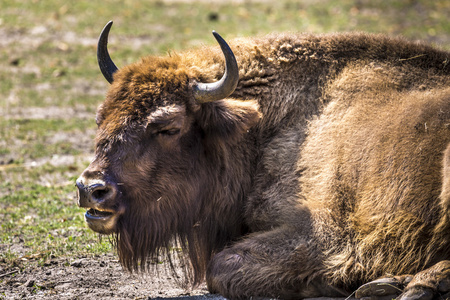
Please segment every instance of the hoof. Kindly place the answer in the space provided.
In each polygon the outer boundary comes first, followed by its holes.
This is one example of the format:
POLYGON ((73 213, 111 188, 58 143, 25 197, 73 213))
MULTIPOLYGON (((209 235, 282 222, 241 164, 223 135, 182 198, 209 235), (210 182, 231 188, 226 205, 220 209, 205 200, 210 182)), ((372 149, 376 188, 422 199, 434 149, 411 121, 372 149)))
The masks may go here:
POLYGON ((399 295, 403 292, 403 286, 397 279, 393 278, 382 278, 365 284, 358 288, 358 289, 355 293, 355 297, 359 299, 361 298, 374 297, 390 296, 394 296, 394 298, 399 295))

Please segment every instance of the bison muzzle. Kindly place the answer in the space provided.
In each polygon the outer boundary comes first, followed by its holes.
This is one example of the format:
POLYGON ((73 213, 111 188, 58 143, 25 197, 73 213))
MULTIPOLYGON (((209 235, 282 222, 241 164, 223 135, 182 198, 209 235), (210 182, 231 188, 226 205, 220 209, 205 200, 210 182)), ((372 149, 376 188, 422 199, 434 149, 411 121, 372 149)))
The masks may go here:
POLYGON ((385 36, 360 33, 319 35, 281 34, 260 38, 235 40, 229 45, 215 32, 215 37, 220 47, 205 47, 164 57, 149 56, 119 70, 110 58, 106 45, 111 25, 110 21, 100 36, 97 55, 101 71, 111 85, 104 101, 98 109, 96 119, 98 126, 94 159, 77 181, 79 206, 86 208, 86 223, 96 232, 111 235, 122 265, 130 271, 146 270, 157 259, 167 257, 173 266, 176 254, 190 283, 197 284, 206 279, 209 291, 233 298, 268 297, 290 299, 326 296, 347 296, 356 291, 356 297, 399 297, 403 299, 427 299, 444 297, 450 288, 450 53, 423 44, 385 36))

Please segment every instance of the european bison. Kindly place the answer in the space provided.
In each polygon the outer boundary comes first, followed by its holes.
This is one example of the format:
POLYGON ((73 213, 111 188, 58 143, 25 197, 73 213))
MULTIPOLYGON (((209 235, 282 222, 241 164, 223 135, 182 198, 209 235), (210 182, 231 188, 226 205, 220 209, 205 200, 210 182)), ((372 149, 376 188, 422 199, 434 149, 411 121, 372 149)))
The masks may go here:
POLYGON ((346 296, 356 290, 356 297, 399 296, 403 299, 431 299, 450 291, 450 53, 401 39, 361 33, 317 35, 278 34, 261 38, 234 40, 231 45, 236 57, 223 39, 214 32, 220 47, 206 47, 166 57, 150 57, 118 70, 110 58, 106 47, 110 22, 99 37, 98 59, 102 72, 111 85, 105 101, 98 109, 95 158, 78 180, 79 206, 87 208, 86 221, 95 232, 113 235, 121 264, 130 271, 146 269, 153 259, 170 254, 174 242, 189 255, 187 276, 193 275, 193 284, 206 279, 209 290, 231 298, 261 296, 287 299, 326 296, 346 296))

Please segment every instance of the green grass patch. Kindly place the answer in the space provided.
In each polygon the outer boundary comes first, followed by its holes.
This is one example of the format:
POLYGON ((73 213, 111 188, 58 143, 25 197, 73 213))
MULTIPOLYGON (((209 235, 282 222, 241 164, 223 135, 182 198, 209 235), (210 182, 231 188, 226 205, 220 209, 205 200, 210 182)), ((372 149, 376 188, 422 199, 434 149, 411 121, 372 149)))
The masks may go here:
POLYGON ((29 170, 19 168, 12 171, 9 176, 1 175, 0 191, 7 191, 4 195, 0 196, 0 216, 2 220, 0 238, 0 242, 3 246, 0 255, 0 261, 12 262, 18 259, 37 259, 45 262, 49 257, 70 256, 76 256, 82 254, 97 254, 112 250, 107 238, 99 241, 98 235, 89 230, 84 223, 84 210, 77 207, 75 197, 74 184, 75 176, 68 174, 64 168, 56 168, 46 165, 46 166, 29 170), (43 172, 47 174, 56 173, 57 176, 67 176, 67 182, 58 185, 38 184, 38 177, 43 172), (23 175, 15 178, 14 173, 23 175), (27 178, 23 178, 25 171, 27 178))
POLYGON ((79 155, 86 149, 90 149, 89 145, 79 143, 86 143, 86 138, 80 141, 76 136, 85 137, 86 134, 93 141, 95 127, 94 114, 92 119, 18 119, 0 120, 0 132, 2 139, 0 146, 0 162, 2 157, 14 153, 12 160, 19 164, 27 160, 34 160, 39 158, 50 157, 57 155, 79 155))

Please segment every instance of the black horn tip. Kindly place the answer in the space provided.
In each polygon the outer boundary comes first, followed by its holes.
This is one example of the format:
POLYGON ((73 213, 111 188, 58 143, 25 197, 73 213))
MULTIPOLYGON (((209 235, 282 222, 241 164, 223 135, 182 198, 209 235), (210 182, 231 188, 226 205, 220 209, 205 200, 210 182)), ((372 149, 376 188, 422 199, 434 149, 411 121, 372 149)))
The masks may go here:
POLYGON ((109 31, 113 24, 113 22, 111 19, 104 27, 102 31, 102 32, 106 30, 108 31, 109 34, 109 31))
POLYGON ((101 33, 98 42, 97 55, 98 63, 102 73, 107 81, 111 84, 113 81, 113 75, 118 69, 110 58, 107 47, 108 41, 108 36, 111 28, 113 24, 112 20, 106 24, 101 33))
POLYGON ((214 36, 217 42, 221 45, 225 44, 226 45, 227 45, 226 41, 221 37, 221 35, 214 30, 213 29, 212 33, 214 36))

